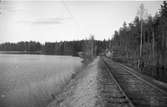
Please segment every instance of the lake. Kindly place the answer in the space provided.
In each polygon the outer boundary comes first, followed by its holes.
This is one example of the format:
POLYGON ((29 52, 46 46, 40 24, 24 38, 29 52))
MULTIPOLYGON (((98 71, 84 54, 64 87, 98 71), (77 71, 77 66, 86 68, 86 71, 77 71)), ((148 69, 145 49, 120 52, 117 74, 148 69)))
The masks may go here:
POLYGON ((69 80, 72 74, 79 70, 82 65, 81 63, 81 59, 77 57, 67 56, 42 55, 32 55, 20 54, 22 55, 16 54, 0 54, 0 107, 44 107, 53 100, 54 96, 61 91, 62 88, 69 80))

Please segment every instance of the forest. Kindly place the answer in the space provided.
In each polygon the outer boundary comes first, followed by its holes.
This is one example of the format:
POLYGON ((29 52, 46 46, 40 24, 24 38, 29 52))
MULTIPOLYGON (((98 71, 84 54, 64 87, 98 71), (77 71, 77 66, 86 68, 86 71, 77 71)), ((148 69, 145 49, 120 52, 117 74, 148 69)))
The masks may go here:
POLYGON ((166 81, 167 81, 167 35, 167 3, 165 0, 161 5, 161 7, 158 12, 155 16, 151 16, 151 15, 146 18, 145 19, 141 17, 143 13, 142 8, 140 8, 142 13, 140 16, 136 16, 132 22, 127 24, 128 23, 124 22, 122 27, 120 27, 120 29, 116 31, 115 32, 112 39, 104 40, 95 40, 93 35, 89 39, 81 40, 69 41, 51 42, 47 42, 43 44, 33 41, 23 41, 16 43, 12 43, 8 42, 0 44, 0 51, 23 51, 26 53, 50 54, 59 55, 67 55, 78 56, 79 51, 80 52, 84 52, 90 57, 94 56, 101 55, 107 50, 109 50, 113 52, 113 60, 127 64, 127 65, 139 70, 140 71, 144 74, 151 76, 159 80, 166 81))
POLYGON ((92 39, 72 41, 68 41, 54 42, 47 42, 43 44, 39 43, 41 42, 29 41, 23 41, 15 43, 12 43, 8 42, 0 44, 0 51, 22 51, 26 53, 32 54, 36 53, 37 54, 42 54, 59 55, 67 55, 78 56, 78 52, 80 52, 88 50, 90 48, 91 50, 92 42, 93 40, 93 45, 96 46, 96 52, 93 52, 97 55, 98 55, 103 52, 108 47, 109 41, 105 40, 102 41, 98 40, 94 40, 94 38, 92 38, 92 39))
POLYGON ((115 56, 118 57, 114 60, 118 60, 128 64, 136 68, 139 68, 141 72, 148 75, 164 81, 167 81, 167 30, 167 2, 165 1, 164 1, 160 8, 158 13, 154 16, 149 16, 145 19, 139 18, 141 17, 135 17, 134 21, 132 23, 126 24, 126 22, 124 22, 122 27, 117 31, 116 30, 112 41, 112 48, 115 52, 115 56), (141 64, 142 65, 142 69, 141 70, 139 65, 141 64))

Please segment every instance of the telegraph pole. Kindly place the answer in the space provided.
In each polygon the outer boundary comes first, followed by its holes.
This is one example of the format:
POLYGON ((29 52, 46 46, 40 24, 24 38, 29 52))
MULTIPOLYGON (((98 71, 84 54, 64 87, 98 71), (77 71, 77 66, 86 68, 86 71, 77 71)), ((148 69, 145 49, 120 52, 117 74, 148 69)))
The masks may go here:
POLYGON ((143 32, 142 34, 143 30, 143 18, 145 10, 144 8, 144 4, 142 4, 141 3, 139 12, 141 25, 140 28, 141 32, 140 33, 140 53, 138 63, 138 68, 140 68, 141 70, 143 63, 142 57, 143 45, 143 32))
POLYGON ((143 41, 143 34, 142 36, 143 27, 142 29, 143 22, 141 18, 141 26, 140 39, 140 59, 141 61, 142 53, 143 41))

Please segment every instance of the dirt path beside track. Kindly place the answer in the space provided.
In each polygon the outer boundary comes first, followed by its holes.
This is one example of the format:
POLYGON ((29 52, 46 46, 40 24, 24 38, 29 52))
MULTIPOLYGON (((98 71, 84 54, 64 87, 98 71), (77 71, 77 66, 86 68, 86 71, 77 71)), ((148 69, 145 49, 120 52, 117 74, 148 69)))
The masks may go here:
POLYGON ((98 68, 97 69, 98 65, 99 58, 97 58, 90 64, 86 67, 86 69, 76 75, 76 77, 72 79, 70 83, 68 85, 63 91, 60 95, 56 96, 54 101, 49 104, 48 107, 95 107, 96 103, 98 98, 97 99, 98 94, 97 89, 97 84, 98 68))
POLYGON ((88 65, 85 69, 77 74, 76 75, 63 90, 63 92, 56 96, 54 101, 50 103, 47 107, 107 107, 111 106, 118 107, 128 107, 128 105, 123 103, 116 103, 123 101, 118 99, 120 98, 116 96, 120 96, 123 94, 119 93, 112 80, 106 73, 106 67, 101 63, 100 58, 101 57, 97 57, 93 62, 88 65))

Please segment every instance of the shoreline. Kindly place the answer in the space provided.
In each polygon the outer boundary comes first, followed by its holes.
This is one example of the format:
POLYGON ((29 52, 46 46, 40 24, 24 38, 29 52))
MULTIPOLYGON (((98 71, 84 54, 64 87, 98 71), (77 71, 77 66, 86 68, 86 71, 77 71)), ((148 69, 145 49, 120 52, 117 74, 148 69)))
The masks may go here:
POLYGON ((99 106, 100 107, 101 104, 98 103, 99 99, 98 83, 99 75, 98 66, 99 58, 96 58, 93 62, 89 63, 82 71, 77 74, 76 75, 62 91, 61 93, 56 96, 55 100, 54 100, 46 107, 95 107, 99 106))
POLYGON ((29 55, 48 55, 61 56, 67 56, 78 57, 80 57, 76 55, 72 55, 60 54, 52 54, 44 53, 41 51, 0 51, 0 54, 18 54, 23 55, 21 54, 26 55, 26 54, 29 55))

